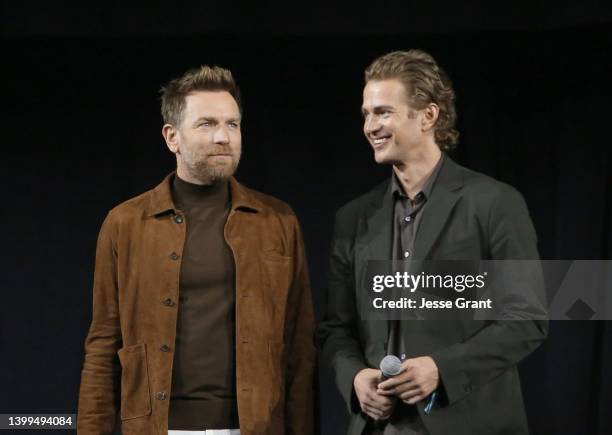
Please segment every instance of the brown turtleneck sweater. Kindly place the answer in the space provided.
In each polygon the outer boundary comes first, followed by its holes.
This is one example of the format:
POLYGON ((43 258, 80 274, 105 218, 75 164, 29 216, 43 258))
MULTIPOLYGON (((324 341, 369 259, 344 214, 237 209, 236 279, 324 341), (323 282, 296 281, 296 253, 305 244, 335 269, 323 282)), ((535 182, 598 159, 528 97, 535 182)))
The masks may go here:
POLYGON ((177 208, 184 213, 186 224, 186 236, 181 265, 177 330, 172 376, 172 385, 169 412, 169 430, 197 430, 239 428, 238 421, 235 376, 235 266, 232 253, 224 238, 224 228, 230 208, 231 201, 227 182, 208 186, 197 185, 186 182, 175 176, 172 185, 172 195, 177 208))

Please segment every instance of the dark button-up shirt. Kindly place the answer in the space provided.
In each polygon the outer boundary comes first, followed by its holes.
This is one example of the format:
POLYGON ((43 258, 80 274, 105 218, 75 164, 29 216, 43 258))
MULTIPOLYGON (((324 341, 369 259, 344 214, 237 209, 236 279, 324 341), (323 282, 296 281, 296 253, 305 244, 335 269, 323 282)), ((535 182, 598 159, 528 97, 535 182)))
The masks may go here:
POLYGON ((425 182, 420 192, 413 198, 408 197, 395 173, 393 173, 391 181, 391 194, 393 198, 393 259, 404 259, 409 260, 413 253, 415 240, 419 224, 426 204, 431 192, 444 158, 443 154, 425 182))
MULTIPOLYGON (((443 153, 420 191, 413 199, 408 197, 395 173, 393 173, 391 183, 391 194, 393 198, 393 223, 392 260, 410 261, 414 254, 414 244, 421 219, 444 159, 443 153)), ((384 429, 384 435, 407 434, 427 434, 414 406, 408 406, 398 403, 391 419, 384 429)), ((405 359, 405 339, 400 320, 390 321, 387 353, 396 355, 402 359, 405 359)))

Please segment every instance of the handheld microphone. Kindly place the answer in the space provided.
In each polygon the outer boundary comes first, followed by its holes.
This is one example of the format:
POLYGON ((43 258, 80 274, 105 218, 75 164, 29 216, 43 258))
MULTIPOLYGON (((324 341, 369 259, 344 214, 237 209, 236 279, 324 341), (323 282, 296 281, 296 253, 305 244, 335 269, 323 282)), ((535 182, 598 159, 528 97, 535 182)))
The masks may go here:
POLYGON ((401 360, 394 355, 387 355, 381 360, 380 364, 381 376, 383 381, 391 378, 401 373, 402 371, 401 360))

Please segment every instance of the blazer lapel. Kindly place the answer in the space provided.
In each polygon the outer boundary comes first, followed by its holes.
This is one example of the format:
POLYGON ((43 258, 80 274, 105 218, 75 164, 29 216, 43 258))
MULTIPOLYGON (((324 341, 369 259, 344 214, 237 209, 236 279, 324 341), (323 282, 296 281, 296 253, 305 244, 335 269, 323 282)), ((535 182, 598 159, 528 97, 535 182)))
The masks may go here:
POLYGON ((430 253, 432 248, 442 231, 451 214, 453 209, 460 198, 460 190, 463 185, 463 179, 460 172, 460 167, 456 164, 446 155, 445 160, 441 168, 432 190, 431 196, 428 199, 415 240, 415 255, 420 259, 426 259, 430 253))
MULTIPOLYGON (((377 193, 366 209, 364 215, 363 228, 356 242, 356 258, 357 266, 355 270, 356 275, 355 279, 358 284, 357 293, 357 299, 360 310, 363 302, 361 298, 364 290, 364 282, 368 260, 391 260, 392 236, 392 202, 389 190, 389 183, 383 183, 379 188, 377 193)), ((380 353, 384 354, 382 344, 386 343, 388 334, 388 321, 382 319, 367 322, 367 327, 371 335, 371 343, 381 343, 380 353)))
POLYGON ((389 260, 392 258, 391 253, 392 239, 392 202, 387 188, 381 197, 376 202, 371 203, 365 217, 365 232, 364 243, 367 253, 368 260, 389 260))

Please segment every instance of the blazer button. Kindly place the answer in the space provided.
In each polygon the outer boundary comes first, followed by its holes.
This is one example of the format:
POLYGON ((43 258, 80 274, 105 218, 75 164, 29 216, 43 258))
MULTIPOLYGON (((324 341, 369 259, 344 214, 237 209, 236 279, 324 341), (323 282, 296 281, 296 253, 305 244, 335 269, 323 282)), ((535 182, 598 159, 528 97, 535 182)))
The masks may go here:
POLYGON ((466 385, 465 387, 464 385, 464 390, 467 394, 468 393, 472 391, 472 387, 470 385, 466 385))
POLYGON ((175 215, 174 218, 175 223, 180 224, 183 222, 183 217, 179 215, 175 215))
POLYGON ((169 256, 170 259, 173 260, 178 260, 179 256, 176 252, 172 252, 169 256))
POLYGON ((167 298, 162 301, 163 305, 170 307, 170 306, 174 306, 174 302, 169 298, 167 298))
POLYGON ((168 352, 170 351, 170 347, 165 344, 163 344, 160 348, 161 351, 164 352, 168 352))
POLYGON ((155 396, 157 400, 165 400, 167 397, 166 393, 162 391, 158 392, 157 392, 155 396))

